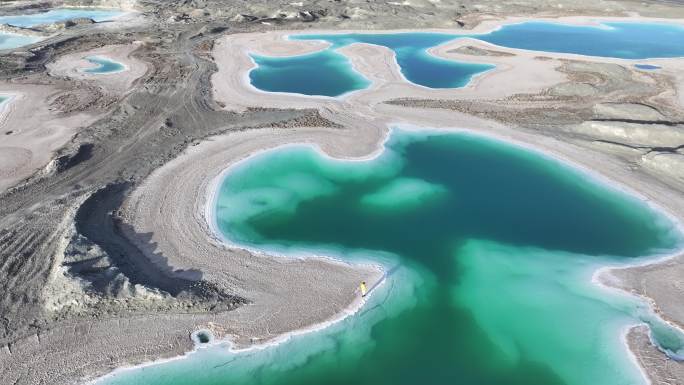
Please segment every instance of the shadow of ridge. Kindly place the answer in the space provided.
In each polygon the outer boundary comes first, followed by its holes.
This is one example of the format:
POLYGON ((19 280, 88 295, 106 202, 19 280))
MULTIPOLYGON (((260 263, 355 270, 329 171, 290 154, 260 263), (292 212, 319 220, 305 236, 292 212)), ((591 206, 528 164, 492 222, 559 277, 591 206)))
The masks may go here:
POLYGON ((134 285, 138 284, 165 292, 178 299, 200 300, 212 310, 230 310, 248 302, 247 300, 229 293, 217 285, 202 278, 202 272, 196 269, 183 270, 179 269, 174 270, 168 263, 168 259, 160 253, 151 253, 152 259, 124 234, 133 234, 145 248, 149 245, 149 250, 156 250, 156 243, 151 242, 153 233, 136 233, 133 228, 115 217, 114 212, 119 209, 132 186, 131 182, 108 184, 90 196, 77 211, 75 218, 75 224, 77 232, 99 246, 111 260, 112 264, 134 285))

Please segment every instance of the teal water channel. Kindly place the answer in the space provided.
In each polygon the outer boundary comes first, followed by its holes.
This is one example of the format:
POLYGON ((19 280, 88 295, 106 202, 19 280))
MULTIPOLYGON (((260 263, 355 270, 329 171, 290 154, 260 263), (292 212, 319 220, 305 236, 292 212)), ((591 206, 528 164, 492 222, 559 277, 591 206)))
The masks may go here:
POLYGON ((220 187, 215 205, 218 230, 231 242, 254 249, 288 255, 325 254, 351 262, 382 264, 386 272, 383 284, 369 283, 372 288, 369 300, 359 312, 323 330, 296 336, 276 346, 234 353, 227 343, 202 348, 182 359, 114 373, 98 383, 110 385, 279 385, 368 384, 530 385, 645 384, 645 380, 626 349, 622 335, 628 326, 644 322, 652 326, 654 340, 673 357, 684 355, 683 336, 659 320, 641 300, 591 282, 596 268, 644 261, 647 256, 673 252, 683 241, 676 225, 635 198, 601 184, 581 172, 539 154, 495 140, 466 133, 394 130, 381 155, 365 161, 334 160, 307 146, 289 146, 261 153, 231 168, 220 187))
POLYGON ((250 72, 251 83, 256 88, 267 91, 285 92, 309 95, 337 96, 367 87, 368 81, 361 74, 354 72, 348 60, 336 50, 354 43, 374 44, 393 50, 401 72, 408 81, 425 87, 438 89, 463 87, 469 83, 473 77, 494 68, 492 64, 464 62, 442 59, 427 53, 428 49, 459 38, 469 37, 504 47, 544 52, 564 53, 627 59, 678 57, 684 56, 684 27, 677 24, 653 23, 605 23, 598 25, 569 25, 556 23, 533 21, 507 25, 486 34, 424 33, 314 34, 301 34, 289 36, 293 40, 322 40, 331 43, 331 47, 309 55, 280 58, 252 55, 257 67, 250 72))
MULTIPOLYGON (((0 24, 8 24, 13 26, 26 28, 44 24, 48 24, 78 18, 90 18, 97 22, 108 21, 123 14, 122 10, 98 8, 56 8, 48 11, 21 15, 0 16, 0 24)), ((32 44, 41 40, 41 38, 36 36, 30 36, 12 33, 4 33, 0 32, 0 50, 20 47, 25 45, 32 44)))
POLYGON ((83 72, 93 74, 108 74, 113 73, 120 72, 125 70, 125 66, 120 63, 104 57, 95 56, 91 57, 85 58, 96 67, 84 69, 83 72))

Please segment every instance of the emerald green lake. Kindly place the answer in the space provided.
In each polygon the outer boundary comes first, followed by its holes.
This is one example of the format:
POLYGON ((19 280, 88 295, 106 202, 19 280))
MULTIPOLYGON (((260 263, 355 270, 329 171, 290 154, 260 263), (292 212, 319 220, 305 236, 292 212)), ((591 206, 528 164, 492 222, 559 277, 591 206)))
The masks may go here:
POLYGON ((361 311, 323 330, 293 337, 280 345, 234 353, 226 343, 199 349, 183 359, 114 373, 98 383, 134 385, 305 384, 456 384, 529 385, 642 384, 646 383, 624 345, 622 334, 628 326, 645 321, 653 327, 653 338, 671 355, 684 354, 682 335, 666 327, 641 300, 592 284, 592 275, 598 267, 642 261, 645 256, 672 252, 681 245, 681 235, 673 223, 636 199, 599 184, 586 175, 539 154, 490 139, 466 133, 394 130, 381 156, 365 161, 334 160, 307 146, 289 146, 261 153, 231 168, 219 190, 216 201, 216 226, 229 241, 251 248, 290 255, 324 254, 352 262, 370 262, 384 266, 386 279, 374 289, 361 311))

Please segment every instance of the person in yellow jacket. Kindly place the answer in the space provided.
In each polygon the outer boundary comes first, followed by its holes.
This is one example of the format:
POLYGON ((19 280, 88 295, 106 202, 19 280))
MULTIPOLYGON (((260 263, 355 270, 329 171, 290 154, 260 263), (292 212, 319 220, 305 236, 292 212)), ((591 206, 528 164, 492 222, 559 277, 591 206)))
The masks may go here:
POLYGON ((362 297, 365 297, 367 293, 366 281, 362 281, 359 287, 362 297))

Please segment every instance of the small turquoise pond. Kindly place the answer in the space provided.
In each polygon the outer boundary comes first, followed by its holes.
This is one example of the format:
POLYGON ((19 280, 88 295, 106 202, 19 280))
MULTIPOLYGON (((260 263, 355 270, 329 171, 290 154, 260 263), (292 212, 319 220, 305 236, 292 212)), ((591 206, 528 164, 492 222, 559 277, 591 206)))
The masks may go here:
POLYGON ((639 23, 605 23, 595 26, 579 26, 545 22, 525 22, 504 26, 487 34, 414 33, 370 34, 305 34, 289 36, 293 40, 323 40, 331 43, 331 48, 303 57, 272 58, 261 56, 252 56, 258 66, 250 72, 250 79, 255 87, 266 91, 295 93, 309 95, 339 96, 345 93, 367 87, 368 81, 352 69, 348 60, 335 50, 354 43, 363 43, 383 46, 394 50, 401 72, 408 81, 425 87, 437 89, 463 87, 475 76, 493 68, 492 64, 463 62, 441 59, 426 53, 429 48, 463 37, 470 37, 504 47, 544 52, 564 53, 627 59, 640 59, 684 56, 684 27, 673 24, 639 23))
POLYGON ((104 74, 120 72, 125 70, 125 66, 118 62, 102 57, 96 56, 91 57, 87 57, 86 60, 96 65, 96 67, 84 69, 83 72, 93 74, 104 74))

